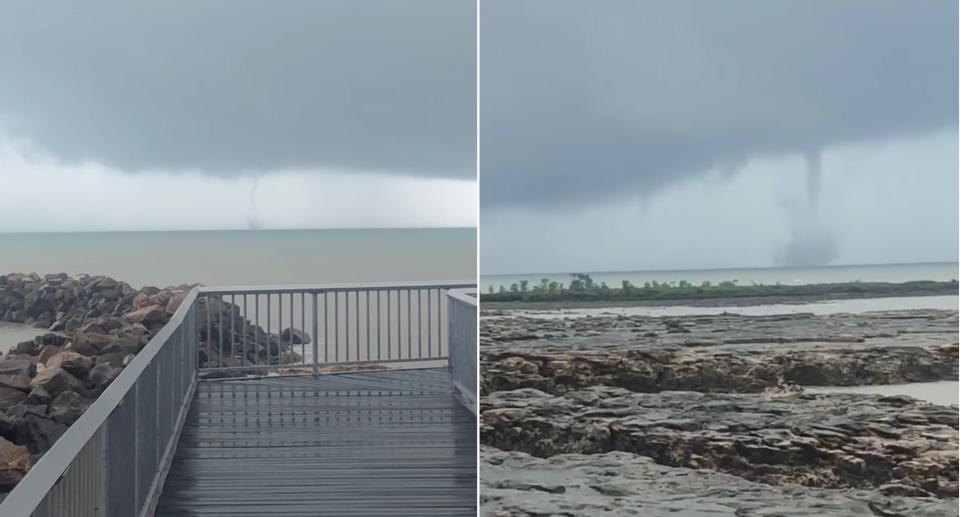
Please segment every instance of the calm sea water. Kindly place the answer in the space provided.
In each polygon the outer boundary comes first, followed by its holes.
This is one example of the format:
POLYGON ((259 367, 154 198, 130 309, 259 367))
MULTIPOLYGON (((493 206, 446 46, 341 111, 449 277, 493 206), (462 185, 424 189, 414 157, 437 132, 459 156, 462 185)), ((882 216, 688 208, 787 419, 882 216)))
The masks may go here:
POLYGON ((135 232, 15 234, 0 234, 0 274, 14 272, 105 274, 139 287, 202 283, 208 285, 247 285, 264 284, 472 280, 476 277, 476 229, 268 230, 246 231, 135 232))
MULTIPOLYGON (((611 287, 619 287, 624 279, 635 285, 642 285, 646 282, 678 282, 682 280, 698 285, 705 281, 716 283, 727 281, 737 281, 740 285, 759 284, 781 284, 790 285, 860 281, 867 282, 901 282, 915 280, 926 280, 945 281, 958 278, 958 262, 942 263, 869 265, 809 267, 799 268, 759 268, 696 270, 588 272, 596 283, 605 282, 611 287)), ((569 285, 571 278, 567 273, 530 273, 510 275, 480 275, 480 286, 485 292, 491 285, 497 290, 501 285, 509 289, 511 284, 526 280, 533 284, 539 283, 544 278, 569 285)))
MULTIPOLYGON (((272 231, 138 232, 55 234, 0 234, 0 274, 15 272, 104 274, 126 282, 136 287, 177 285, 185 283, 201 283, 211 286, 260 285, 269 284, 432 281, 472 282, 476 277, 476 230, 464 229, 318 230, 272 231)), ((43 331, 21 325, 2 324, 0 328, 0 352, 43 331)), ((264 303, 262 321, 268 309, 278 319, 280 308, 264 303)), ((246 301, 238 301, 246 311, 246 301)))

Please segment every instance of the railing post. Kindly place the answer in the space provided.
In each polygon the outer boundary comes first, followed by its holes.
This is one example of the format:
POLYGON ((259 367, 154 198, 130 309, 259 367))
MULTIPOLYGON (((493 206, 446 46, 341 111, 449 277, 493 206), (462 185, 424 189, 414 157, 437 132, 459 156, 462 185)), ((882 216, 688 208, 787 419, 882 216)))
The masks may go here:
POLYGON ((318 297, 316 292, 313 293, 312 318, 313 322, 312 359, 313 376, 319 376, 319 362, 318 353, 319 349, 318 342, 319 338, 318 331, 318 326, 317 303, 318 297))

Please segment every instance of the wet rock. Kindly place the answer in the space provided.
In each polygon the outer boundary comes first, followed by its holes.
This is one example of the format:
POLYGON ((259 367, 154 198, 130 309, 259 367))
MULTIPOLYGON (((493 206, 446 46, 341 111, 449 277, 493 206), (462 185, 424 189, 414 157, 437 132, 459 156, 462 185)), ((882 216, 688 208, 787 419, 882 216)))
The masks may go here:
POLYGON ((41 336, 37 336, 34 340, 39 347, 49 346, 62 347, 69 339, 68 335, 58 332, 47 332, 41 336))
POLYGON ((31 389, 25 401, 26 404, 35 405, 47 405, 53 400, 53 396, 42 387, 38 386, 31 389))
POLYGON ((289 344, 310 344, 311 340, 310 335, 299 329, 291 328, 287 328, 282 331, 280 338, 281 340, 289 344))
POLYGON ((37 374, 31 381, 31 387, 42 387, 48 392, 55 396, 66 391, 82 391, 82 385, 74 376, 62 368, 48 368, 37 374))
POLYGON ((0 360, 0 374, 7 374, 33 376, 35 370, 35 365, 33 360, 14 357, 7 357, 0 360))
POLYGON ((61 368, 76 377, 84 378, 93 366, 94 360, 84 355, 71 351, 64 351, 47 360, 46 367, 52 369, 61 368))
POLYGON ((25 444, 32 453, 36 454, 41 453, 49 449, 66 430, 69 427, 65 425, 48 418, 31 413, 28 413, 16 423, 16 442, 25 444))
MULTIPOLYGON (((930 423, 929 419, 913 418, 910 423, 900 422, 896 438, 874 434, 875 425, 895 421, 905 406, 881 403, 882 397, 867 395, 812 395, 804 393, 781 394, 773 398, 765 394, 726 394, 687 392, 636 393, 621 388, 595 387, 558 396, 531 389, 495 392, 481 399, 481 442, 502 449, 517 450, 544 457, 567 453, 599 453, 617 450, 646 456, 663 465, 716 470, 772 485, 798 485, 815 487, 871 489, 890 484, 908 486, 923 492, 930 479, 935 486, 950 486, 957 482, 957 414, 948 425, 930 423)), ((908 410, 919 415, 939 412, 944 408, 914 400, 908 410)), ((935 488, 938 497, 957 496, 935 488)))
POLYGON ((46 365, 50 359, 55 355, 59 354, 62 350, 59 346, 53 345, 46 345, 39 351, 37 359, 38 363, 46 365))
POLYGON ((0 386, 0 411, 4 411, 15 406, 26 399, 26 394, 21 390, 4 386, 0 386))
POLYGON ((772 486, 709 470, 699 470, 661 465, 644 456, 618 451, 593 454, 560 454, 545 459, 518 452, 510 452, 484 446, 480 450, 480 514, 492 516, 612 516, 631 515, 650 517, 700 516, 735 517, 807 517, 814 515, 837 517, 857 517, 881 515, 929 517, 957 516, 956 501, 928 498, 890 496, 874 491, 849 489, 837 490, 791 486, 772 486))
POLYGON ((158 305, 150 305, 128 313, 124 315, 124 318, 131 323, 140 323, 148 327, 153 324, 158 323, 164 323, 167 321, 168 317, 164 308, 158 305))
POLYGON ((102 390, 105 388, 121 373, 122 369, 114 366, 108 363, 100 363, 93 367, 88 374, 88 379, 97 390, 102 390))
POLYGON ((73 351, 83 355, 92 357, 98 355, 102 349, 106 348, 117 341, 118 338, 112 335, 91 331, 77 331, 73 339, 65 346, 65 350, 73 351))
POLYGON ((69 391, 58 394, 49 405, 48 413, 48 417, 57 422, 62 424, 69 425, 76 421, 89 405, 89 401, 75 392, 69 391))
POLYGON ((19 354, 32 355, 37 353, 38 348, 36 343, 32 340, 18 343, 12 347, 11 346, 10 353, 13 354, 19 354))
POLYGON ((754 317, 734 315, 698 316, 668 319, 642 316, 590 317, 563 320, 501 315, 494 318, 481 318, 480 336, 483 392, 531 387, 557 394, 594 385, 618 386, 636 391, 685 390, 724 392, 758 392, 787 385, 840 386, 946 380, 957 379, 958 349, 956 334, 957 311, 901 311, 917 318, 901 318, 883 314, 816 316, 810 315, 785 315, 754 317), (664 336, 645 331, 666 327, 687 329, 691 332, 664 336))
POLYGON ((0 387, 4 387, 16 389, 22 391, 30 391, 30 377, 20 374, 0 374, 0 387))
POLYGON ((5 491, 9 490, 19 482, 31 466, 30 454, 27 448, 13 443, 0 436, 0 491, 5 491))

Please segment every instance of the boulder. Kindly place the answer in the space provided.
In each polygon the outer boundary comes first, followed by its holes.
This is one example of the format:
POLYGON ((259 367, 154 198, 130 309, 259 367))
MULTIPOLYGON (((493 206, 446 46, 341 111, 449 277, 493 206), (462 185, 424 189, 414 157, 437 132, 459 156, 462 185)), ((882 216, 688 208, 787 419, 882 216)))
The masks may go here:
POLYGON ((32 341, 24 341, 17 344, 10 348, 10 354, 19 354, 32 355, 36 354, 38 349, 37 345, 35 341, 31 340, 32 341))
POLYGON ((15 357, 8 357, 0 361, 0 374, 17 374, 31 376, 35 373, 35 366, 34 361, 25 358, 15 357))
POLYGON ((22 478, 30 467, 30 453, 27 448, 20 445, 17 445, 0 436, 0 491, 7 491, 13 488, 22 478))
POLYGON ((77 377, 85 377, 94 364, 94 360, 84 355, 71 351, 65 351, 53 356, 46 364, 46 368, 62 368, 71 374, 77 377))
POLYGON ((39 386, 31 389, 25 401, 26 404, 35 405, 45 405, 53 400, 53 396, 42 387, 39 386))
POLYGON ((63 368, 56 367, 46 369, 36 375, 31 382, 31 387, 42 387, 51 394, 55 396, 65 391, 82 391, 82 384, 71 374, 63 368))
POLYGON ((48 332, 40 336, 38 336, 34 339, 38 346, 53 346, 62 347, 69 339, 68 335, 58 332, 48 332))
POLYGON ((115 353, 104 353, 97 356, 95 360, 97 365, 104 364, 108 364, 114 367, 121 367, 125 366, 125 357, 134 357, 134 354, 126 354, 122 352, 117 352, 115 353))
POLYGON ((42 364, 46 365, 50 359, 55 355, 59 354, 62 350, 60 346, 52 345, 47 345, 42 347, 38 355, 38 362, 42 364))
POLYGON ((154 324, 167 322, 167 315, 164 308, 159 305, 150 305, 128 313, 123 316, 126 320, 132 323, 140 323, 148 327, 154 324))
POLYGON ((47 451, 66 430, 68 426, 48 418, 31 413, 29 413, 16 423, 16 441, 25 444, 31 452, 37 454, 47 451))
POLYGON ((26 392, 30 390, 30 377, 20 374, 0 374, 0 387, 6 387, 15 389, 26 392))
POLYGON ((55 421, 66 425, 70 425, 78 419, 82 413, 86 410, 90 403, 85 399, 75 392, 69 391, 61 393, 53 399, 49 406, 48 416, 55 421))
POLYGON ((96 389, 101 390, 105 388, 119 375, 122 370, 121 368, 115 367, 109 363, 99 363, 91 369, 88 375, 88 379, 96 389))
POLYGON ((289 344, 310 344, 311 340, 310 335, 299 329, 292 328, 288 328, 283 330, 280 336, 281 340, 289 344))
POLYGON ((139 352, 144 343, 143 344, 142 334, 130 333, 119 337, 101 349, 99 354, 106 354, 123 353, 121 354, 135 353, 139 352))
POLYGON ((83 355, 90 356, 94 356, 100 353, 100 351, 109 346, 117 341, 116 337, 108 334, 93 332, 87 332, 77 331, 72 341, 66 345, 65 349, 74 351, 83 355))
POLYGON ((27 395, 22 391, 18 389, 2 386, 0 386, 0 411, 5 411, 25 400, 27 395))

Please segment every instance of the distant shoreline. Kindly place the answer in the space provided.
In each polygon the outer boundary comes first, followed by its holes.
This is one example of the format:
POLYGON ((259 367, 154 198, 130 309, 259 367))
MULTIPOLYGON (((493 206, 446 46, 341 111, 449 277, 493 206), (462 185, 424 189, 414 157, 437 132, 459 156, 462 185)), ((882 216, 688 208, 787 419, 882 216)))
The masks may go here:
POLYGON ((676 287, 659 285, 655 287, 605 288, 601 287, 553 289, 537 287, 526 291, 510 291, 481 294, 481 303, 484 309, 556 309, 571 308, 671 306, 680 305, 702 307, 762 305, 773 304, 798 304, 822 301, 871 298, 959 295, 957 280, 946 282, 922 281, 918 282, 888 283, 875 282, 867 283, 853 282, 826 284, 813 284, 793 286, 775 285, 736 286, 728 283, 715 286, 692 286, 676 287))

